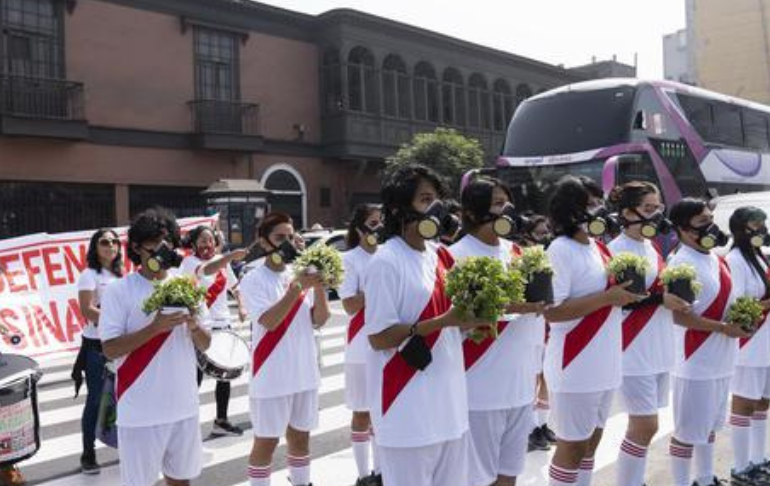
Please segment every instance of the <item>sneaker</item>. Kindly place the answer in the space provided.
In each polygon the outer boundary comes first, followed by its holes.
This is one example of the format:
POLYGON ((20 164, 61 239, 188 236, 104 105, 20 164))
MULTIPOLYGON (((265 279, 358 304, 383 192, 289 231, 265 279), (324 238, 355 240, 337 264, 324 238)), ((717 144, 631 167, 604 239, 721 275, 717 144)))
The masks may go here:
POLYGON ((529 435, 528 447, 528 451, 546 451, 550 450, 550 446, 543 433, 543 430, 540 428, 535 428, 529 435))
POLYGON ((371 475, 361 478, 356 481, 355 486, 381 486, 381 476, 378 483, 378 477, 373 472, 371 475))
POLYGON ((557 440, 557 438, 554 432, 549 428, 547 424, 543 424, 541 427, 542 432, 544 437, 548 443, 552 444, 556 444, 557 440))
POLYGON ((0 469, 0 484, 3 484, 5 486, 22 486, 27 483, 19 470, 16 466, 5 466, 0 469))
POLYGON ((240 436, 243 434, 243 430, 226 420, 215 420, 213 425, 212 434, 219 436, 240 436))
POLYGON ((765 475, 770 476, 770 461, 764 461, 764 462, 757 464, 754 465, 754 469, 760 472, 765 475))
POLYGON ((383 486, 382 476, 381 474, 377 474, 373 472, 370 477, 370 485, 373 486, 383 486))
POLYGON ((760 483, 755 482, 755 478, 751 475, 751 469, 747 469, 741 472, 736 472, 735 470, 731 470, 730 482, 731 486, 755 486, 760 483))
POLYGON ((749 471, 749 475, 753 478, 756 483, 760 485, 770 485, 770 471, 760 465, 756 465, 752 464, 749 471))
POLYGON ((711 483, 705 484, 701 484, 696 481, 693 482, 693 486, 727 486, 727 483, 723 480, 719 478, 716 476, 714 476, 711 483))
POLYGON ((80 459, 81 469, 82 474, 89 475, 96 475, 100 473, 101 468, 96 459, 95 451, 87 451, 82 454, 80 459))

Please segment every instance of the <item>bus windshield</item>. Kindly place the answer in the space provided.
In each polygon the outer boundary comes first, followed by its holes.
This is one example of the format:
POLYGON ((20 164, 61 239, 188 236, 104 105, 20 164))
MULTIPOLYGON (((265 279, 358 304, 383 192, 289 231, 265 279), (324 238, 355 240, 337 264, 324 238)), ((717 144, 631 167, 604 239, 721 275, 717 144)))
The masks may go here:
POLYGON ((619 86, 614 88, 588 91, 568 91, 524 102, 517 110, 509 127, 503 155, 511 157, 542 156, 573 153, 610 146, 628 141, 633 113, 634 99, 636 88, 632 86, 619 86))

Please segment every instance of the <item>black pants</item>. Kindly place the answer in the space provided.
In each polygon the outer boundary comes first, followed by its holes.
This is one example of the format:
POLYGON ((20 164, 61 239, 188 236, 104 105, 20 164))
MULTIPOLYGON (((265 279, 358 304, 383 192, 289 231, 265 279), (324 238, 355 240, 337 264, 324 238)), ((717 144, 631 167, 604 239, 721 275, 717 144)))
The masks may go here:
MULTIPOLYGON (((215 390, 215 394, 217 413, 216 420, 226 421, 228 418, 228 409, 231 392, 231 386, 229 381, 217 381, 215 390)), ((197 375, 198 387, 202 383, 203 375, 202 371, 198 368, 197 375)))

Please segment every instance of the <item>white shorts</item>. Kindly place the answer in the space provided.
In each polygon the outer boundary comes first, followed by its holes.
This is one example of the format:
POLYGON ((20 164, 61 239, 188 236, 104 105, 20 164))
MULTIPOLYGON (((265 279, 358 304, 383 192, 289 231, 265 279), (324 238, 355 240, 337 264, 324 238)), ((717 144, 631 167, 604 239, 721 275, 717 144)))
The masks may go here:
POLYGON ((535 353, 534 353, 536 361, 535 364, 535 370, 537 374, 543 373, 543 367, 545 352, 545 344, 536 344, 535 347, 535 353))
POLYGON ((152 486, 157 482, 161 473, 170 478, 180 480, 190 480, 200 475, 202 464, 202 441, 198 415, 172 423, 141 427, 118 427, 118 441, 120 445, 118 449, 120 464, 121 480, 122 486, 152 486))
POLYGON ((308 432, 318 427, 318 388, 285 396, 259 399, 255 398, 250 398, 250 415, 254 436, 262 438, 279 438, 285 435, 288 425, 297 431, 308 432))
POLYGON ((658 410, 667 407, 669 403, 670 385, 670 377, 669 373, 658 373, 660 374, 641 376, 624 376, 620 391, 620 393, 624 409, 630 416, 654 416, 658 414, 658 410))
POLYGON ((469 457, 473 454, 470 435, 466 432, 461 438, 428 446, 402 448, 384 447, 378 446, 379 460, 384 484, 403 486, 476 486, 470 484, 468 479, 469 465, 469 457))
POLYGON ((707 444, 711 433, 717 431, 724 425, 727 411, 730 381, 729 377, 725 378, 706 380, 693 380, 673 377, 673 401, 674 423, 673 437, 680 442, 693 445, 700 444, 707 444))
POLYGON ((347 407, 354 412, 368 412, 369 408, 367 400, 366 373, 366 364, 362 363, 345 363, 345 399, 347 407))
POLYGON ((756 367, 736 366, 735 372, 732 378, 731 385, 731 392, 735 395, 752 400, 759 400, 763 398, 770 398, 770 367, 756 367))
POLYGON ((583 441, 589 439, 597 428, 603 428, 609 416, 611 408, 614 390, 596 392, 580 393, 572 393, 550 392, 550 420, 554 427, 554 431, 559 439, 567 441, 583 441))
POLYGON ((510 477, 516 477, 523 473, 528 444, 528 437, 534 426, 531 404, 521 407, 505 410, 483 411, 469 411, 469 418, 470 434, 475 454, 469 463, 471 484, 477 486, 494 484, 499 474, 510 477))

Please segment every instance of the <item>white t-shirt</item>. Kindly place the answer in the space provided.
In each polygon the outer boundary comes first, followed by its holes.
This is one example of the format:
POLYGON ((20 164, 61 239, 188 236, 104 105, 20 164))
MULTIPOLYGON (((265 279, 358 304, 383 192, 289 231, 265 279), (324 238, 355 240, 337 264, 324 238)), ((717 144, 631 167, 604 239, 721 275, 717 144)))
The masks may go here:
MULTIPOLYGON (((101 297, 104 293, 108 285, 119 278, 110 271, 103 268, 100 273, 91 268, 88 268, 81 273, 77 283, 77 288, 78 292, 86 290, 94 292, 92 300, 94 305, 98 307, 101 305, 101 297)), ((96 324, 89 320, 82 332, 82 336, 89 339, 99 339, 99 332, 96 324)))
MULTIPOLYGON (((733 292, 736 297, 746 296, 764 299, 766 291, 764 281, 751 264, 744 258, 739 249, 733 248, 726 257, 733 280, 733 292)), ((739 349, 736 364, 740 366, 757 367, 770 367, 770 323, 767 318, 760 326, 753 336, 747 339, 739 339, 739 349)), ((760 264, 766 274, 768 268, 760 259, 760 264)))
MULTIPOLYGON (((487 343, 483 341, 481 346, 468 339, 464 340, 469 409, 476 411, 509 409, 533 403, 535 396, 535 383, 537 372, 535 361, 536 341, 542 338, 542 330, 534 316, 515 314, 505 323, 506 327, 484 352, 480 357, 476 357, 487 343)), ((509 241, 501 240, 499 246, 490 246, 471 235, 467 235, 449 248, 457 264, 463 259, 471 256, 496 258, 507 265, 512 260, 512 245, 509 241)))
MULTIPOLYGON (((578 324, 589 316, 562 322, 551 322, 544 364, 544 373, 550 390, 557 392, 596 392, 617 388, 622 380, 622 358, 621 309, 616 307, 605 308, 606 318, 595 334, 582 332, 590 326, 583 325, 578 329, 578 324)), ((558 305, 567 300, 586 296, 606 290, 608 281, 605 265, 597 243, 593 239, 586 245, 566 236, 560 236, 553 241, 546 251, 554 268, 553 286, 554 290, 554 304, 558 305)))
MULTIPOLYGON (((359 246, 342 254, 345 272, 343 281, 338 292, 340 299, 345 299, 353 297, 363 290, 365 270, 373 255, 359 246)), ((346 336, 345 361, 349 363, 362 364, 366 363, 366 355, 370 348, 366 334, 359 328, 356 332, 354 322, 361 317, 356 315, 351 317, 346 336)), ((359 312, 363 313, 364 309, 359 312)))
POLYGON ((219 280, 224 278, 224 286, 217 296, 213 303, 209 308, 209 316, 212 322, 211 326, 215 328, 226 327, 230 325, 231 315, 228 304, 228 300, 227 291, 233 288, 237 285, 238 281, 230 265, 213 275, 204 275, 200 268, 206 262, 192 254, 184 258, 179 270, 183 274, 190 275, 196 278, 201 286, 205 287, 208 291, 215 284, 219 285, 219 280))
MULTIPOLYGON (((462 338, 459 328, 443 328, 432 349, 432 362, 425 370, 416 372, 389 405, 385 414, 384 385, 390 386, 399 380, 384 376, 386 367, 396 353, 395 349, 369 352, 367 356, 367 378, 370 409, 378 444, 387 447, 420 447, 458 439, 468 430, 467 394, 462 349, 462 338)), ((430 241, 425 251, 414 250, 397 236, 380 246, 366 272, 364 290, 367 300, 364 332, 368 335, 377 334, 394 325, 416 323, 429 302, 437 282, 438 246, 430 241)))
MULTIPOLYGON (((719 333, 709 333, 705 340, 693 352, 693 347, 686 344, 694 341, 693 337, 699 334, 705 336, 699 331, 692 332, 683 326, 675 325, 676 364, 672 375, 682 378, 694 380, 704 380, 724 378, 732 375, 738 347, 738 340, 719 333)), ((696 271, 696 279, 703 287, 692 306, 692 312, 701 315, 711 306, 720 291, 720 266, 719 257, 713 253, 705 254, 683 245, 669 259, 668 266, 674 266, 684 263, 692 265, 696 271)), ((722 320, 736 295, 732 292, 728 298, 723 315, 715 319, 722 320)))
MULTIPOLYGON (((118 400, 117 411, 117 424, 122 427, 140 427, 171 423, 198 415, 199 404, 196 374, 197 365, 195 347, 185 323, 175 328, 133 383, 118 400)), ((110 285, 102 297, 100 324, 98 328, 103 342, 140 331, 151 323, 156 314, 146 315, 141 309, 144 301, 153 291, 152 282, 138 273, 132 273, 110 285)), ((133 374, 124 366, 129 356, 141 354, 136 351, 116 360, 118 383, 133 374)), ((147 345, 140 349, 147 349, 147 345)))
POLYGON ((286 294, 292 278, 291 266, 279 273, 272 270, 267 265, 261 265, 250 271, 242 280, 240 286, 242 299, 252 323, 252 377, 250 383, 250 397, 259 399, 285 396, 321 387, 311 314, 314 303, 314 293, 312 289, 306 291, 304 298, 285 332, 254 375, 256 364, 254 357, 259 346, 265 347, 272 340, 276 338, 279 328, 269 331, 259 323, 260 317, 286 294))
MULTIPOLYGON (((670 312, 662 305, 657 305, 654 312, 642 329, 635 334, 635 326, 629 318, 635 319, 638 314, 623 310, 623 343, 630 341, 623 354, 623 374, 629 376, 643 376, 672 371, 674 364, 674 331, 670 312)), ((637 241, 622 234, 607 245, 613 254, 628 252, 645 257, 649 264, 649 270, 646 274, 645 288, 650 289, 662 269, 661 265, 665 266, 661 256, 649 240, 637 241)), ((650 309, 640 309, 641 313, 650 309)))

